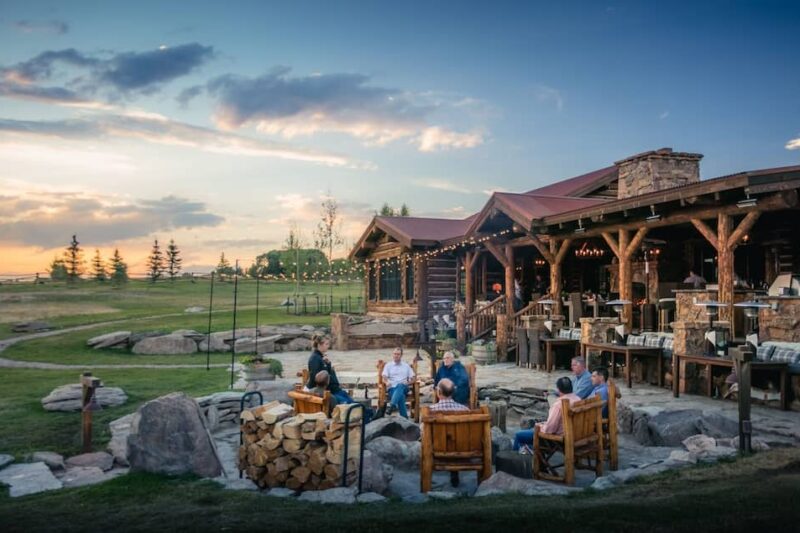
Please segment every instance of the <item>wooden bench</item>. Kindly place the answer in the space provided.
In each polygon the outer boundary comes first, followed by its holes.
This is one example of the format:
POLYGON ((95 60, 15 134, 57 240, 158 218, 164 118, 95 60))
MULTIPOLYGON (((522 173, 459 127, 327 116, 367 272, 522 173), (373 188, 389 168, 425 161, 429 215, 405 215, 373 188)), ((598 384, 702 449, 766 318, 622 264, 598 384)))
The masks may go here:
POLYGON ((537 423, 534 429, 534 460, 533 471, 535 479, 544 479, 564 482, 570 485, 574 484, 576 468, 593 469, 598 477, 602 475, 604 456, 603 445, 602 412, 603 400, 596 396, 576 403, 570 406, 569 399, 562 397, 562 411, 563 435, 543 433, 537 423), (554 464, 554 457, 557 452, 563 453, 564 464, 554 464), (557 470, 563 467, 565 473, 561 474, 557 470))
POLYGON ((326 390, 323 397, 319 397, 312 393, 294 390, 288 392, 288 396, 293 400, 293 407, 296 414, 309 414, 321 412, 328 416, 330 413, 330 400, 331 396, 330 392, 326 390))
MULTIPOLYGON (((411 366, 415 376, 414 381, 410 386, 406 398, 406 403, 408 406, 408 411, 409 415, 415 422, 419 423, 420 419, 420 382, 417 369, 418 367, 416 359, 411 366)), ((377 362, 378 382, 378 407, 379 409, 387 403, 387 387, 383 381, 382 373, 386 363, 382 359, 377 362)))
POLYGON ((431 412, 429 407, 422 408, 422 437, 420 467, 420 486, 423 493, 430 492, 432 484, 432 475, 434 470, 457 472, 473 470, 477 472, 479 483, 492 475, 491 455, 492 451, 490 417, 488 407, 482 405, 481 409, 459 412, 445 411, 431 412))
POLYGON ((581 353, 585 358, 589 350, 597 350, 601 352, 608 352, 611 357, 611 375, 616 376, 615 354, 620 354, 624 356, 625 374, 626 383, 628 388, 632 388, 632 378, 631 367, 633 355, 642 356, 656 357, 658 370, 658 385, 663 387, 663 363, 662 348, 658 347, 653 347, 633 345, 620 345, 608 343, 599 343, 585 342, 581 344, 581 353))
MULTIPOLYGON (((473 410, 478 408, 478 404, 476 380, 476 372, 477 366, 473 363, 469 363, 464 366, 468 375, 470 391, 469 396, 469 403, 468 407, 473 410)), ((433 393, 434 404, 439 402, 438 393, 434 387, 434 395, 433 393)), ((443 363, 442 361, 437 361, 435 367, 437 374, 440 367, 443 363)))

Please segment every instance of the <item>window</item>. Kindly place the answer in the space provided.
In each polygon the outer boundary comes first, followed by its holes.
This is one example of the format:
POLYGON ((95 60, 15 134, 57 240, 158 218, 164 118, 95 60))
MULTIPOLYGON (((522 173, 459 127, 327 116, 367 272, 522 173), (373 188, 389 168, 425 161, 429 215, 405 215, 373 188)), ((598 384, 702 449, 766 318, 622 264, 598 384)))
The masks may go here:
POLYGON ((368 263, 367 266, 368 278, 368 282, 369 300, 374 301, 377 297, 376 290, 377 286, 376 282, 377 276, 377 263, 368 263))
POLYGON ((415 272, 413 259, 407 259, 405 265, 405 301, 413 301, 415 298, 415 281, 414 272, 415 272))
POLYGON ((384 301, 389 300, 401 300, 402 291, 401 290, 401 278, 399 261, 396 259, 381 262, 380 267, 380 300, 384 301))

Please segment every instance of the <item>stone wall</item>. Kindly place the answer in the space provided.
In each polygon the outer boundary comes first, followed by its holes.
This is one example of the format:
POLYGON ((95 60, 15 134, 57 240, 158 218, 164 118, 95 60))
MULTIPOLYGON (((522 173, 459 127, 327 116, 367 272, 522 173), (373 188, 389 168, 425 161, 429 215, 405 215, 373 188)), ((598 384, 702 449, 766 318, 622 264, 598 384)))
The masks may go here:
POLYGON ((671 148, 663 148, 658 150, 639 154, 615 163, 619 168, 618 199, 626 198, 652 192, 664 190, 700 181, 699 162, 703 155, 692 153, 673 152, 671 148))
POLYGON ((770 297, 761 299, 765 302, 777 305, 777 309, 766 308, 759 310, 759 337, 760 341, 800 342, 800 297, 770 297))
POLYGON ((341 350, 387 349, 401 345, 405 347, 412 347, 417 344, 420 336, 421 321, 414 317, 377 317, 346 315, 337 313, 332 315, 332 326, 331 333, 334 349, 341 350))
POLYGON ((553 326, 553 331, 557 334, 558 329, 562 328, 565 320, 564 315, 526 315, 520 318, 522 318, 523 327, 527 329, 539 328, 541 330, 546 330, 545 323, 548 319, 552 320, 553 326))

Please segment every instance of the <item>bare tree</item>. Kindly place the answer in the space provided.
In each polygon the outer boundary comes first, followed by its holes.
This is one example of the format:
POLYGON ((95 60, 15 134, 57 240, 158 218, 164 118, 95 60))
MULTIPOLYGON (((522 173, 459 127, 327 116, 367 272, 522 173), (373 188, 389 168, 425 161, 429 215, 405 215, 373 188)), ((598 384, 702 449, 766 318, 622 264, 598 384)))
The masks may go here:
POLYGON ((285 242, 285 248, 290 251, 294 251, 295 259, 295 297, 299 296, 299 289, 301 273, 300 256, 300 249, 306 245, 304 236, 297 222, 295 221, 291 221, 289 227, 289 233, 285 242))
POLYGON ((341 222, 338 211, 338 204, 333 196, 331 196, 330 191, 321 205, 321 219, 317 227, 315 234, 315 246, 327 254, 329 273, 329 277, 331 300, 333 293, 333 274, 332 261, 333 249, 343 243, 340 230, 341 222))

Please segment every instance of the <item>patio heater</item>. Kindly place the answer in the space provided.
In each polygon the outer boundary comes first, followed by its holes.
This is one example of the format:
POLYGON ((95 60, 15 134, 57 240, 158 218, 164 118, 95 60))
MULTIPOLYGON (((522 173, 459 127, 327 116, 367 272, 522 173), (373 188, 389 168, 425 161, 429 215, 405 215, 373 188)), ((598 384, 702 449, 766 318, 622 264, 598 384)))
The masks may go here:
POLYGON ((705 334, 705 356, 710 357, 716 357, 720 355, 725 355, 727 351, 726 333, 722 330, 714 327, 713 322, 715 318, 719 315, 719 308, 727 305, 717 301, 712 301, 697 302, 693 305, 704 307, 706 315, 709 320, 708 329, 705 334))
POLYGON ((746 301, 734 304, 734 307, 742 308, 745 316, 748 322, 750 332, 745 337, 746 344, 754 351, 757 349, 759 343, 758 332, 758 322, 759 310, 763 308, 770 308, 769 304, 763 302, 753 301, 746 301))
POLYGON ((622 317, 625 305, 633 303, 629 300, 617 299, 606 302, 606 306, 610 307, 617 313, 619 324, 614 327, 614 339, 613 344, 621 345, 625 345, 625 338, 626 334, 625 329, 625 325, 623 322, 622 317))
POLYGON ((553 307, 556 303, 556 301, 548 298, 537 300, 538 304, 542 305, 546 314, 548 318, 544 323, 544 325, 548 332, 551 337, 553 337, 553 324, 552 317, 553 307))

